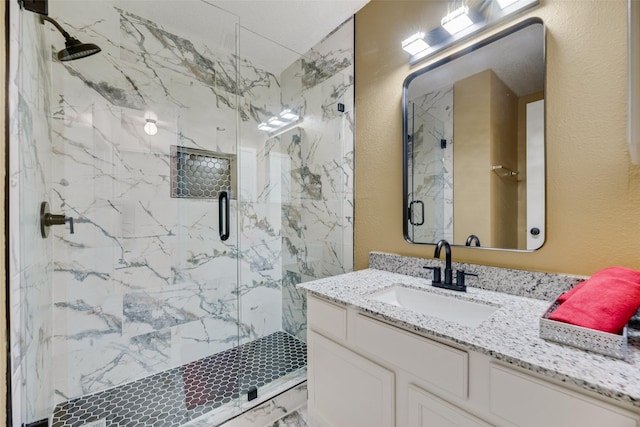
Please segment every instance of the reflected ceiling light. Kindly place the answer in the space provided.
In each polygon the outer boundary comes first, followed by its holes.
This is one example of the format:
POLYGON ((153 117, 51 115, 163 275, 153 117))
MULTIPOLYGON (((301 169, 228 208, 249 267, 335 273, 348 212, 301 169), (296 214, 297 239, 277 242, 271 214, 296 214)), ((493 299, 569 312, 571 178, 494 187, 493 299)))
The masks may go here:
POLYGON ((467 6, 463 6, 446 15, 441 22, 442 27, 450 34, 453 35, 473 25, 473 21, 469 18, 469 9, 467 6))
POLYGON ((269 132, 274 130, 275 128, 276 127, 269 126, 267 123, 263 122, 258 125, 258 129, 264 131, 269 132))
POLYGON ((144 130, 148 135, 152 136, 157 134, 158 130, 156 123, 156 120, 151 119, 147 118, 144 126, 144 130))
POLYGON ((429 44, 424 40, 425 34, 424 32, 419 32, 402 41, 402 48, 406 51, 412 55, 415 55, 429 48, 429 44))
POLYGON ((269 119, 267 123, 270 125, 274 127, 278 127, 283 125, 286 123, 282 121, 277 117, 271 117, 273 118, 269 119))
POLYGON ((519 1, 520 0, 497 0, 497 2, 501 9, 504 9, 510 6, 519 1))
POLYGON ((263 122, 258 125, 258 130, 264 131, 268 133, 272 136, 277 132, 283 131, 290 128, 301 120, 300 116, 290 109, 285 109, 277 116, 270 118, 267 122, 263 122))
POLYGON ((279 116, 283 119, 289 121, 294 121, 298 119, 300 117, 294 113, 289 109, 286 109, 282 111, 279 116))

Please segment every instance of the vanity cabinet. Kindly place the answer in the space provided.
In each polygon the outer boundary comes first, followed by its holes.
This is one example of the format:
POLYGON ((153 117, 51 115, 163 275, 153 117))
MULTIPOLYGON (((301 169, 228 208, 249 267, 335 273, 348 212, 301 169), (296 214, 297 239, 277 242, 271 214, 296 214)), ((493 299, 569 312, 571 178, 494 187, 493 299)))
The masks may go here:
POLYGON ((308 411, 314 426, 341 427, 424 427, 428 426, 447 427, 511 426, 552 427, 640 427, 638 410, 626 409, 501 364, 491 357, 431 339, 372 318, 355 310, 308 295, 308 411))
POLYGON ((395 416, 394 412, 395 402, 394 396, 395 388, 394 373, 347 349, 311 331, 308 336, 309 376, 314 378, 313 387, 309 389, 309 397, 308 406, 322 425, 358 427, 395 426, 395 416))

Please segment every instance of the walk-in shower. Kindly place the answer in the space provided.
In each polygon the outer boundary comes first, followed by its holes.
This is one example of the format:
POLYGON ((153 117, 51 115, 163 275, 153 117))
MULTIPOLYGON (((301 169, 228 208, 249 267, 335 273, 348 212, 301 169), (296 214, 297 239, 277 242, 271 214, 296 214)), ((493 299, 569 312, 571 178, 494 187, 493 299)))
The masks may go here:
POLYGON ((60 0, 48 3, 51 27, 13 1, 9 3, 10 203, 11 404, 14 427, 49 419, 55 426, 151 426, 216 425, 306 380, 306 302, 294 286, 301 282, 352 270, 353 22, 349 19, 302 56, 243 27, 239 17, 204 1, 145 2, 130 0, 83 2, 60 0), (61 28, 102 51, 78 61, 58 61, 61 28), (39 214, 44 201, 61 220, 42 237, 39 214))

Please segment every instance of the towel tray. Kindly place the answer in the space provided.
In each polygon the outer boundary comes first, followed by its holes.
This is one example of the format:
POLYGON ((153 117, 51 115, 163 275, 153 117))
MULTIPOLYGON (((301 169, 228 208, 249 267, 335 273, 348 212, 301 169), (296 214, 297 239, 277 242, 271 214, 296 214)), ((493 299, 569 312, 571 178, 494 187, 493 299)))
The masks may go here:
POLYGON ((567 323, 550 320, 549 317, 557 308, 560 305, 556 300, 547 310, 540 320, 540 337, 547 340, 620 359, 625 359, 627 352, 627 326, 625 326, 621 334, 613 334, 573 325, 567 323))

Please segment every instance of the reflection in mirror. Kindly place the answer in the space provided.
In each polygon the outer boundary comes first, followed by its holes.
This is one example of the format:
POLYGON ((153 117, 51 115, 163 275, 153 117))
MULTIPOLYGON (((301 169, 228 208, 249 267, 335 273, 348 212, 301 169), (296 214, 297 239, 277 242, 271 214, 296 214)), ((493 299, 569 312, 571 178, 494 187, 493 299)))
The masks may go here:
POLYGON ((513 250, 534 250, 541 247, 545 239, 545 179, 544 114, 545 39, 542 21, 534 17, 408 76, 405 81, 403 94, 404 166, 404 235, 409 242, 433 244, 443 238, 456 245, 465 245, 469 239, 476 246, 513 250))

